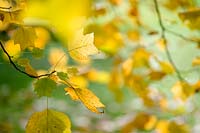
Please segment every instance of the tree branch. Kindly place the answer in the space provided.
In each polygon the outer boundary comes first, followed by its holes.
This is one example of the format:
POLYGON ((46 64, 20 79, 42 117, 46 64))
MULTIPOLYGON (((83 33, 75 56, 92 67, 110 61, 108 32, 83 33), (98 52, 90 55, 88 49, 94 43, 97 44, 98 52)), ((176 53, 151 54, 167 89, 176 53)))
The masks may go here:
POLYGON ((181 75, 172 58, 167 44, 167 40, 165 35, 166 29, 163 23, 162 19, 158 5, 158 4, 157 0, 154 0, 155 9, 156 11, 159 22, 159 23, 161 30, 161 38, 164 40, 165 44, 165 50, 167 57, 169 61, 173 67, 176 73, 179 80, 181 81, 185 80, 184 79, 181 75))
POLYGON ((32 75, 22 70, 13 62, 12 58, 6 50, 3 45, 1 41, 0 40, 0 45, 3 51, 7 56, 11 65, 18 71, 21 73, 22 73, 28 76, 29 77, 34 78, 38 78, 42 77, 49 76, 56 72, 55 70, 50 73, 39 75, 38 76, 32 75))
POLYGON ((189 41, 195 43, 199 43, 199 41, 194 39, 188 38, 183 35, 180 34, 168 29, 166 29, 166 33, 167 32, 174 35, 175 36, 179 37, 184 40, 187 41, 189 41))

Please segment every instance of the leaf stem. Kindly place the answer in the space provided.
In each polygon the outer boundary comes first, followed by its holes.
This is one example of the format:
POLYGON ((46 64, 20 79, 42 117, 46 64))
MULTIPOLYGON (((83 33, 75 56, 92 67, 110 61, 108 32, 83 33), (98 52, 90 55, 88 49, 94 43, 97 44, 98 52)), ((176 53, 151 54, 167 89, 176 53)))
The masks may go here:
POLYGON ((182 81, 185 79, 181 76, 181 74, 175 64, 170 53, 167 43, 167 40, 165 35, 166 29, 163 23, 161 15, 158 4, 157 0, 154 0, 154 2, 155 8, 159 23, 161 30, 161 37, 164 41, 166 43, 165 46, 165 50, 167 57, 169 61, 173 67, 176 73, 179 80, 182 81))

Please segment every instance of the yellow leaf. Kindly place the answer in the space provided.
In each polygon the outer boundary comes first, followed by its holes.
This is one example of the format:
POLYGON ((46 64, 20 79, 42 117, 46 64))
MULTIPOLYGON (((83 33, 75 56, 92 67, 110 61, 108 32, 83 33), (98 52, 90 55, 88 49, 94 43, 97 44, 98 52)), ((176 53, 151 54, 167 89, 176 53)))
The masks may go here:
POLYGON ((133 67, 132 69, 133 65, 133 60, 130 58, 129 58, 123 62, 122 67, 122 71, 124 76, 127 76, 131 74, 133 67))
POLYGON ((102 83, 107 84, 110 79, 110 77, 108 76, 110 76, 108 72, 95 70, 96 69, 93 69, 89 71, 86 75, 88 79, 94 82, 102 83))
POLYGON ((25 68, 25 72, 33 76, 37 76, 38 75, 36 71, 35 69, 34 71, 34 67, 33 69, 31 65, 30 66, 30 61, 29 60, 25 58, 22 58, 17 61, 18 65, 19 65, 25 68))
POLYGON ((45 29, 40 27, 36 27, 38 28, 35 28, 36 34, 37 35, 37 39, 35 41, 35 47, 42 49, 44 48, 46 44, 49 40, 50 39, 50 35, 48 31, 45 29))
POLYGON ((102 113, 105 111, 101 110, 106 106, 102 104, 99 99, 94 93, 89 90, 85 88, 73 88, 69 87, 71 88, 65 88, 65 91, 68 92, 66 93, 70 95, 73 100, 79 100, 91 111, 97 113, 102 113))
POLYGON ((25 2, 17 1, 16 3, 16 0, 14 5, 11 1, 5 0, 0 0, 0 7, 3 7, 1 8, 0 9, 0 31, 3 30, 4 30, 8 27, 10 23, 16 23, 18 24, 22 22, 22 15, 21 15, 23 7, 22 9, 22 4, 25 2))
POLYGON ((17 45, 15 45, 13 40, 10 40, 5 43, 5 48, 8 53, 12 58, 13 56, 12 60, 16 60, 20 55, 20 50, 21 52, 20 47, 17 43, 17 45))
POLYGON ((158 40, 156 44, 157 44, 160 49, 160 50, 164 51, 166 47, 166 40, 162 38, 158 40))
POLYGON ((151 80, 161 80, 166 74, 164 72, 160 71, 152 71, 148 74, 151 80))
POLYGON ((168 128, 169 122, 165 120, 161 120, 157 123, 156 130, 157 132, 160 133, 170 133, 168 130, 168 128))
POLYGON ((88 84, 87 80, 82 76, 73 76, 69 78, 69 82, 74 86, 76 86, 76 88, 86 88, 88 84))
POLYGON ((36 33, 34 29, 35 28, 29 27, 20 27, 14 32, 13 39, 15 44, 20 44, 21 51, 22 50, 24 50, 29 47, 34 47, 34 43, 37 37, 36 38, 36 33))
POLYGON ((174 67, 173 69, 172 65, 167 62, 163 62, 159 61, 160 66, 162 71, 167 74, 170 74, 174 72, 174 67))
POLYGON ((84 35, 83 33, 83 29, 79 30, 76 34, 74 38, 68 45, 68 50, 72 58, 76 60, 76 61, 83 62, 88 62, 90 58, 88 57, 91 55, 97 54, 98 53, 98 49, 95 47, 94 42, 94 33, 92 33, 84 35))
POLYGON ((31 75, 33 76, 37 76, 38 74, 37 73, 32 66, 28 63, 25 67, 25 72, 26 72, 31 75))
POLYGON ((47 109, 41 112, 37 112, 32 115, 28 122, 26 126, 26 133, 71 133, 71 123, 68 117, 64 113, 55 111, 47 109))
POLYGON ((137 49, 136 51, 134 51, 132 59, 133 61, 133 66, 134 68, 141 67, 149 67, 149 59, 151 55, 151 53, 147 51, 147 50, 143 48, 141 48, 137 49))
POLYGON ((194 92, 194 88, 192 86, 185 82, 177 82, 172 88, 172 90, 171 88, 173 95, 174 93, 175 98, 180 99, 184 101, 188 99, 188 97, 192 95, 194 92))

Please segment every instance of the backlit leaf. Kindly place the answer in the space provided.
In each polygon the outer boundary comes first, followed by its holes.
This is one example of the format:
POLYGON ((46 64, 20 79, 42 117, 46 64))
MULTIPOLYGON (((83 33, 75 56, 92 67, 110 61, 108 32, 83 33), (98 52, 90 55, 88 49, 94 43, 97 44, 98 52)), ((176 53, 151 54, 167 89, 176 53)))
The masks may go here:
POLYGON ((34 83, 34 90, 40 98, 42 96, 46 96, 50 97, 52 93, 53 90, 56 89, 56 84, 52 79, 48 78, 42 78, 38 80, 34 83))
POLYGON ((97 113, 102 113, 104 112, 100 109, 102 109, 106 106, 102 104, 99 99, 94 93, 89 90, 85 88, 65 88, 65 91, 68 92, 66 93, 70 95, 73 100, 79 100, 91 111, 97 113))
POLYGON ((22 26, 20 27, 15 31, 13 37, 15 45, 16 44, 20 44, 21 51, 22 50, 24 50, 29 47, 34 47, 34 42, 37 37, 36 38, 36 33, 34 29, 35 28, 22 26))
POLYGON ((32 115, 29 120, 26 126, 26 133, 71 133, 71 123, 68 117, 68 116, 61 112, 56 111, 48 109, 45 110, 41 112, 37 112, 33 114, 32 115))
POLYGON ((76 60, 81 62, 85 62, 89 61, 90 58, 88 57, 91 55, 97 54, 98 53, 98 49, 95 47, 94 42, 94 33, 92 33, 84 35, 83 33, 83 29, 82 29, 78 31, 75 36, 73 41, 68 44, 68 50, 72 58, 76 60))

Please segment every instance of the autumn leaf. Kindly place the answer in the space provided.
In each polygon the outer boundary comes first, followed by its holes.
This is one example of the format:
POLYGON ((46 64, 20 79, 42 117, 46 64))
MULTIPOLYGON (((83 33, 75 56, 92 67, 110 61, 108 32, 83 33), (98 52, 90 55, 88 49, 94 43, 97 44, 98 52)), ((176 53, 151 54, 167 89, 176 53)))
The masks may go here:
POLYGON ((167 74, 161 71, 152 71, 147 75, 149 76, 151 80, 160 80, 167 74))
POLYGON ((24 67, 26 73, 30 74, 28 75, 37 76, 38 75, 36 71, 30 64, 30 63, 29 59, 25 58, 20 58, 17 62, 17 64, 23 67, 24 67))
POLYGON ((26 126, 26 133, 71 133, 71 123, 68 117, 68 116, 61 112, 56 111, 49 109, 47 109, 41 112, 36 112, 30 117, 28 122, 26 126))
POLYGON ((38 80, 34 83, 34 91, 36 92, 39 97, 46 96, 50 97, 52 93, 52 91, 56 89, 56 84, 52 79, 48 78, 42 78, 38 80))
POLYGON ((20 47, 17 43, 17 45, 15 45, 13 40, 10 40, 5 43, 5 48, 9 55, 13 57, 12 59, 15 60, 18 58, 19 58, 21 50, 20 51, 20 47))
POLYGON ((102 113, 105 112, 101 109, 105 108, 105 105, 102 104, 99 99, 94 93, 89 90, 85 88, 76 88, 68 87, 70 88, 65 88, 65 90, 67 93, 68 94, 71 96, 72 100, 79 100, 91 111, 97 113, 102 113))
POLYGON ((186 101, 190 95, 191 96, 193 93, 194 95, 195 88, 191 87, 193 86, 186 82, 179 82, 175 83, 175 84, 172 88, 172 90, 171 88, 173 95, 174 93, 175 98, 180 99, 184 101, 186 101))
POLYGON ((13 23, 20 24, 21 24, 22 20, 22 14, 21 16, 23 8, 22 5, 21 7, 22 3, 21 1, 19 2, 14 3, 16 4, 12 4, 12 2, 5 0, 1 0, 0 3, 0 7, 3 7, 1 8, 0 9, 0 31, 5 30, 7 27, 8 29, 9 24, 13 23))
POLYGON ((36 39, 37 38, 36 33, 34 29, 35 28, 22 26, 20 27, 14 32, 13 39, 15 44, 20 44, 21 51, 22 50, 24 50, 29 47, 34 47, 34 43, 36 39))
POLYGON ((73 40, 74 41, 71 41, 68 45, 68 50, 72 58, 76 60, 76 61, 83 62, 88 62, 90 58, 88 57, 91 55, 97 54, 98 53, 98 49, 95 47, 94 42, 94 33, 92 33, 84 35, 83 33, 83 29, 82 29, 78 31, 75 36, 73 40))

